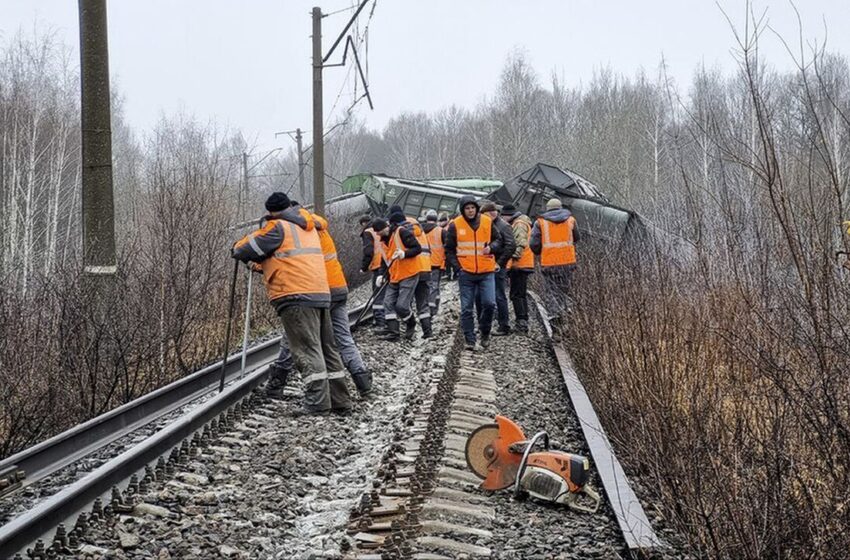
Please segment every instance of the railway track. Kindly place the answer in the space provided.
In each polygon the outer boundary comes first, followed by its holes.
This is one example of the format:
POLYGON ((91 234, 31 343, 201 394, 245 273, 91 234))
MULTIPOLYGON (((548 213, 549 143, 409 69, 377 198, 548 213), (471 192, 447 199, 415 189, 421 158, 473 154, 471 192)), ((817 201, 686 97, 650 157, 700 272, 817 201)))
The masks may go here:
POLYGON ((332 557, 353 560, 480 558, 577 558, 676 557, 654 531, 631 488, 564 350, 551 340, 551 329, 541 306, 532 338, 511 337, 495 339, 488 354, 462 352, 457 327, 456 290, 450 285, 445 310, 435 324, 435 339, 399 345, 358 337, 368 365, 389 361, 388 366, 403 369, 375 377, 388 393, 360 406, 352 417, 309 422, 286 418, 292 404, 267 404, 253 391, 264 381, 265 367, 231 384, 227 390, 0 530, 0 557, 4 558, 30 547, 30 558, 49 558, 48 546, 31 544, 64 523, 49 541, 55 554, 105 554, 110 550, 162 542, 166 549, 147 549, 146 555, 171 554, 199 556, 306 558, 332 557), (513 500, 508 492, 489 494, 478 489, 479 480, 467 467, 463 452, 467 435, 479 425, 491 422, 496 413, 510 415, 527 429, 547 429, 561 448, 593 457, 592 484, 604 491, 607 499, 597 514, 578 513, 539 503, 513 500), (182 528, 174 541, 175 525, 182 528))
MULTIPOLYGON (((606 511, 591 515, 569 512, 538 504, 530 508, 544 508, 551 521, 540 533, 540 543, 524 543, 519 540, 524 526, 515 539, 505 537, 505 523, 497 526, 497 518, 511 518, 519 510, 527 515, 529 511, 501 496, 496 498, 478 489, 481 482, 468 468, 465 457, 466 439, 476 427, 493 422, 493 416, 504 411, 497 394, 506 392, 505 379, 497 379, 498 355, 482 360, 482 355, 459 351, 459 337, 447 366, 434 374, 425 393, 411 400, 402 427, 398 429, 377 470, 373 485, 352 510, 347 539, 343 543, 344 558, 351 560, 389 560, 394 559, 447 560, 453 558, 582 558, 600 553, 605 558, 663 555, 665 543, 655 534, 619 463, 580 382, 560 345, 552 342, 552 331, 543 306, 536 300, 543 330, 576 412, 574 436, 582 436, 595 463, 595 481, 603 487, 608 498, 606 511), (574 551, 567 541, 551 546, 551 537, 572 536, 577 542, 585 533, 611 547, 597 546, 596 550, 574 551), (602 522, 603 530, 587 530, 587 522, 598 528, 602 522)), ((534 370, 530 363, 520 374, 544 375, 544 369, 534 370)), ((558 414, 550 415, 549 421, 559 422, 558 414)))
MULTIPOLYGON (((218 389, 222 362, 215 363, 171 384, 73 428, 0 462, 0 496, 10 501, 26 488, 32 486, 115 442, 182 409, 188 409, 164 428, 110 460, 106 461, 84 477, 59 490, 0 528, 0 558, 16 557, 31 545, 32 558, 47 557, 49 548, 67 551, 77 535, 65 528, 74 524, 80 529, 85 526, 88 515, 77 515, 92 505, 95 517, 102 516, 104 507, 119 510, 124 497, 118 485, 125 485, 130 494, 159 477, 225 426, 237 419, 257 401, 252 392, 264 382, 268 372, 267 365, 278 355, 280 336, 248 349, 242 378, 241 353, 230 355, 225 364, 226 389, 220 394, 211 397, 218 389), (44 538, 55 529, 57 534, 51 539, 44 538), (204 401, 192 408, 192 402, 204 401)), ((348 311, 352 326, 364 309, 362 305, 348 311)))

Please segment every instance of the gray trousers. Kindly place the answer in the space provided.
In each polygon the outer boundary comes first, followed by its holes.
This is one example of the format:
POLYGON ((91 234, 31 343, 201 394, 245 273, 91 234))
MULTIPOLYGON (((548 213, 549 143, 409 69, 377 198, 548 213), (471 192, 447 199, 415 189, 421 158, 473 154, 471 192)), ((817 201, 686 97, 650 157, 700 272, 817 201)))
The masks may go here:
POLYGON ((334 336, 330 310, 299 305, 289 305, 278 311, 295 364, 301 372, 305 387, 305 408, 311 412, 320 412, 330 410, 344 410, 351 407, 351 401, 345 381, 346 374, 343 363, 334 345, 334 336))
POLYGON ((411 307, 415 298, 416 304, 416 313, 420 319, 430 318, 428 303, 429 283, 429 273, 420 273, 394 284, 390 282, 385 291, 384 302, 387 320, 407 321, 413 314, 411 307))
POLYGON ((566 266, 546 267, 542 269, 544 282, 544 292, 543 296, 544 304, 549 315, 553 318, 561 315, 570 308, 572 304, 570 296, 572 280, 572 276, 575 269, 575 265, 568 265, 566 266))
POLYGON ((429 305, 431 317, 435 317, 438 311, 440 302, 440 285, 442 273, 441 269, 437 268, 431 270, 429 284, 429 305))
POLYGON ((364 365, 361 355, 351 334, 346 300, 332 302, 330 310, 335 345, 346 368, 350 373, 354 383, 360 393, 370 392, 372 385, 372 377, 364 365))

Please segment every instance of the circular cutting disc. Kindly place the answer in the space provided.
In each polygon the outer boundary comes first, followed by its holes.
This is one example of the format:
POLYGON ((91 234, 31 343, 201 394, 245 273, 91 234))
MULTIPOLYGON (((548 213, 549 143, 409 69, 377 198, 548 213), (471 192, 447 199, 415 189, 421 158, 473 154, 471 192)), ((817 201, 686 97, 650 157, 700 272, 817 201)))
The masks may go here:
POLYGON ((488 474, 488 468, 495 458, 494 450, 491 445, 494 440, 498 437, 499 433, 498 425, 494 423, 480 426, 471 433, 467 440, 465 450, 465 455, 466 461, 470 469, 480 478, 485 479, 488 474))

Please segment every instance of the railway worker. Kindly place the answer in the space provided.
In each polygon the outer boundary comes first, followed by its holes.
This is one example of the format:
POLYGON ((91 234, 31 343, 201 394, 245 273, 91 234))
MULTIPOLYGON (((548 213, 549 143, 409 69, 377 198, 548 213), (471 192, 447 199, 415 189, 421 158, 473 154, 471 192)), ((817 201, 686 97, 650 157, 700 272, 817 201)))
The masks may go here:
POLYGON ((423 338, 429 338, 432 334, 428 303, 430 268, 430 258, 422 251, 427 245, 427 241, 420 227, 415 221, 407 219, 399 206, 393 206, 390 210, 388 225, 379 232, 387 244, 389 279, 384 300, 388 333, 384 336, 384 340, 397 341, 400 337, 400 321, 404 321, 406 326, 405 338, 410 341, 415 333, 416 318, 419 317, 423 333, 423 338), (414 301, 417 307, 415 313, 411 308, 414 301))
POLYGON ((534 254, 538 254, 545 285, 544 292, 547 310, 550 316, 558 322, 563 312, 568 309, 568 297, 572 275, 576 266, 575 242, 580 241, 575 219, 569 210, 563 207, 560 198, 551 198, 546 205, 546 210, 534 223, 529 244, 534 254))
POLYGON ((438 224, 438 217, 435 210, 429 210, 425 216, 425 222, 422 227, 424 232, 428 239, 430 250, 430 262, 431 268, 429 290, 429 305, 430 313, 432 318, 436 317, 439 308, 440 300, 440 283, 442 274, 446 267, 445 251, 444 247, 446 234, 445 229, 438 224))
POLYGON ((460 324, 463 331, 467 350, 474 350, 476 346, 475 319, 474 307, 477 294, 480 293, 481 308, 482 312, 479 322, 479 328, 481 335, 480 346, 485 349, 489 346, 489 340, 495 306, 495 255, 501 251, 500 236, 489 216, 479 214, 479 203, 471 196, 464 196, 459 200, 460 214, 448 224, 445 248, 448 262, 459 267, 459 283, 461 306, 460 324))
POLYGON ((321 414, 331 411, 346 412, 352 406, 345 380, 345 367, 335 347, 330 310, 331 299, 319 237, 314 222, 309 216, 292 207, 287 194, 275 192, 267 199, 265 206, 268 213, 263 226, 235 243, 232 249, 232 257, 244 262, 258 263, 262 269, 268 298, 281 319, 287 340, 296 364, 305 378, 305 408, 308 413, 321 414))
POLYGON ((531 220, 525 215, 517 211, 514 205, 508 204, 502 208, 502 216, 512 229, 516 247, 511 258, 508 262, 508 277, 510 288, 509 296, 514 308, 515 318, 515 330, 523 335, 528 333, 528 307, 527 292, 528 278, 534 271, 534 255, 529 245, 532 228, 531 220))
POLYGON ((385 310, 383 300, 384 296, 382 292, 378 294, 379 284, 386 272, 386 258, 385 247, 376 231, 386 227, 386 222, 379 218, 373 221, 368 215, 363 215, 359 221, 361 226, 362 258, 360 270, 362 273, 371 272, 372 278, 372 287, 374 298, 372 306, 374 325, 379 332, 386 332, 385 310), (376 228, 375 223, 381 227, 376 228))
POLYGON ((511 226, 499 216, 499 212, 495 204, 491 201, 486 201, 481 204, 481 213, 489 216, 500 237, 501 250, 496 256, 495 286, 497 327, 493 334, 497 336, 504 336, 510 334, 509 307, 506 291, 507 285, 508 264, 516 248, 516 244, 511 226))
POLYGON ((372 392, 372 375, 365 366, 358 348, 351 334, 347 306, 348 289, 342 266, 339 261, 334 241, 329 232, 327 219, 314 213, 310 215, 315 223, 319 235, 331 297, 330 312, 335 344, 345 366, 352 378, 353 382, 362 398, 372 392))

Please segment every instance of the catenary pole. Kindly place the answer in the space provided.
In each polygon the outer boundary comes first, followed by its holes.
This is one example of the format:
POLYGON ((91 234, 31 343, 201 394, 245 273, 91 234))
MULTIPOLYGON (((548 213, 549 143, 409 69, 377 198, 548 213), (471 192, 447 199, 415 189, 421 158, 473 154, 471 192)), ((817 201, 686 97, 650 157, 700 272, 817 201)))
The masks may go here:
POLYGON ((323 84, 322 29, 322 15, 321 8, 315 6, 312 11, 312 52, 313 74, 313 153, 312 157, 313 163, 313 198, 314 212, 324 216, 325 193, 324 188, 324 154, 323 131, 323 84))

